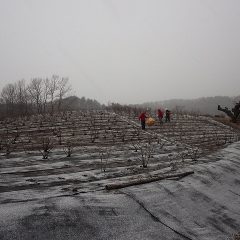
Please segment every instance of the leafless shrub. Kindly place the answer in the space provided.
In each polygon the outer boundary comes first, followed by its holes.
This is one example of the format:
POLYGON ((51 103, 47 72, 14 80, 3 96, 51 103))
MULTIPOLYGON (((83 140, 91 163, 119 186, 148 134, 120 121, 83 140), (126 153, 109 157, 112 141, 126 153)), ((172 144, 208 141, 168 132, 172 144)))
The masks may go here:
POLYGON ((132 142, 131 145, 132 148, 130 149, 133 150, 134 152, 138 152, 139 149, 140 151, 140 143, 138 142, 132 142))
POLYGON ((226 139, 227 143, 232 143, 234 138, 233 134, 226 136, 227 140, 226 139))
POLYGON ((108 133, 106 129, 103 131, 103 132, 102 136, 104 140, 106 140, 108 133))
POLYGON ((161 138, 162 137, 157 134, 154 134, 152 137, 156 142, 158 146, 158 149, 162 149, 166 143, 166 141, 161 138))
POLYGON ((34 150, 34 146, 31 138, 30 136, 28 139, 27 137, 27 141, 24 141, 23 138, 20 142, 21 146, 23 150, 26 154, 30 154, 28 153, 34 150))
POLYGON ((44 137, 40 138, 40 143, 39 141, 40 145, 39 150, 43 157, 43 159, 48 159, 50 153, 53 148, 53 143, 51 138, 49 137, 44 137))
POLYGON ((5 153, 6 156, 9 156, 12 151, 13 153, 13 151, 15 147, 13 143, 14 142, 12 138, 7 138, 9 137, 5 138, 2 142, 2 148, 5 153))
POLYGON ((140 141, 131 143, 131 147, 132 146, 134 151, 137 152, 139 152, 140 156, 137 158, 141 161, 143 168, 147 168, 149 162, 152 157, 156 147, 156 143, 154 138, 153 137, 149 137, 148 139, 143 142, 140 141))
POLYGON ((34 150, 33 138, 35 138, 28 132, 27 132, 20 138, 19 143, 20 145, 22 150, 26 153, 30 153, 29 152, 34 150))
POLYGON ((89 121, 89 127, 91 143, 94 143, 96 139, 97 139, 99 134, 99 130, 97 129, 96 120, 93 115, 92 117, 91 115, 91 119, 89 121))
POLYGON ((229 139, 228 136, 227 132, 225 132, 223 138, 222 139, 222 143, 223 145, 227 144, 229 139))
POLYGON ((200 149, 196 147, 192 148, 188 148, 187 152, 188 150, 188 156, 190 156, 190 158, 194 161, 195 161, 199 158, 200 154, 200 149))
POLYGON ((122 142, 125 142, 125 138, 127 134, 127 129, 126 128, 122 128, 119 132, 119 136, 120 136, 122 142))
POLYGON ((183 125, 182 124, 178 126, 178 131, 179 129, 178 134, 179 140, 182 141, 183 140, 183 136, 185 136, 185 131, 183 125))
POLYGON ((20 137, 20 133, 18 127, 16 127, 16 129, 13 133, 12 144, 15 144, 19 137, 20 137))
POLYGON ((61 128, 58 128, 56 134, 58 138, 58 144, 61 145, 62 145, 62 132, 61 128))
POLYGON ((139 128, 134 128, 133 137, 135 137, 136 136, 139 141, 141 138, 141 129, 139 128))
POLYGON ((110 157, 111 149, 110 147, 99 147, 98 152, 99 152, 99 156, 101 161, 101 172, 105 172, 106 170, 109 158, 110 157))
POLYGON ((68 140, 65 144, 63 148, 63 150, 66 154, 67 157, 71 157, 71 156, 73 152, 74 147, 75 147, 72 140, 68 140))
POLYGON ((117 131, 115 130, 111 130, 111 135, 114 143, 115 143, 117 136, 117 131))
POLYGON ((165 145, 166 143, 167 142, 160 139, 160 141, 158 143, 159 148, 162 149, 165 145))
POLYGON ((181 148, 178 154, 178 155, 180 158, 182 162, 182 164, 188 155, 188 151, 186 150, 184 150, 183 152, 181 148))
POLYGON ((207 132, 205 131, 203 131, 201 137, 201 141, 204 142, 206 141, 207 137, 207 132))
POLYGON ((177 164, 177 162, 173 160, 171 160, 170 166, 172 171, 176 171, 178 167, 177 164))
POLYGON ((213 135, 214 135, 214 139, 216 146, 221 146, 222 145, 221 136, 218 132, 217 128, 216 130, 215 128, 213 135))
POLYGON ((176 169, 177 171, 177 166, 178 168, 177 163, 175 156, 176 157, 174 154, 170 153, 169 155, 168 153, 168 157, 167 155, 169 162, 170 160, 170 164, 171 170, 175 171, 176 169))
POLYGON ((30 133, 28 133, 26 137, 27 143, 31 143, 32 141, 32 137, 30 133))
POLYGON ((0 151, 4 150, 3 149, 3 140, 1 136, 0 138, 0 151))

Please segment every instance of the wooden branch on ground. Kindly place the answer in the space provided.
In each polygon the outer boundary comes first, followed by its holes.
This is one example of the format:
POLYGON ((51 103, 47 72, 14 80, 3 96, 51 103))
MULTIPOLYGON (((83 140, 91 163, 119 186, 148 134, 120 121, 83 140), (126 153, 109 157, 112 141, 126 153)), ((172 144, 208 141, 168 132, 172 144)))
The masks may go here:
POLYGON ((194 171, 190 171, 181 173, 173 174, 169 174, 160 176, 156 176, 139 179, 133 180, 131 180, 127 182, 113 184, 109 184, 105 186, 106 190, 111 190, 123 188, 131 186, 143 184, 148 183, 165 179, 167 179, 172 178, 170 179, 177 178, 182 178, 189 175, 194 173, 194 171))

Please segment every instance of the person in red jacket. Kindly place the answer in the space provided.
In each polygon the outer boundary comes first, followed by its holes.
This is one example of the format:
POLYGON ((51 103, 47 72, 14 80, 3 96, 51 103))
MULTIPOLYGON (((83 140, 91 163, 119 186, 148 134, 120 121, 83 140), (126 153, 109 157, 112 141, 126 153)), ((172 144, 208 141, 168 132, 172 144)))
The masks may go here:
POLYGON ((139 120, 141 121, 141 126, 144 131, 145 129, 145 123, 147 116, 146 117, 146 112, 142 112, 139 116, 139 120))
POLYGON ((163 119, 162 121, 164 113, 163 112, 161 109, 158 109, 157 112, 157 114, 160 124, 163 124, 163 119))

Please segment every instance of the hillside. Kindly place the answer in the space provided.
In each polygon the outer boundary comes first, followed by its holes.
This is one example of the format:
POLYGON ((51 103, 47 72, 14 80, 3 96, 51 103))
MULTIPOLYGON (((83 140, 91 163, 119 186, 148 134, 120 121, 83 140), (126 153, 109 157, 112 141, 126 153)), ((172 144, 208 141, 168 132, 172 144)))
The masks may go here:
POLYGON ((239 141, 229 146, 227 145, 240 139, 238 133, 232 128, 218 123, 207 117, 196 117, 188 115, 175 115, 171 123, 157 124, 142 131, 134 116, 123 117, 111 112, 101 111, 73 111, 49 116, 39 115, 18 119, 0 121, 1 148, 0 153, 0 240, 19 239, 30 240, 36 236, 40 239, 145 239, 158 240, 160 235, 165 240, 184 239, 224 240, 239 232, 239 220, 240 149, 239 141), (195 173, 184 178, 174 178, 112 191, 107 191, 104 186, 115 183, 122 184, 170 174, 183 173, 190 170, 195 173), (143 168, 143 160, 147 161, 147 167, 143 168), (144 152, 145 159, 141 159, 144 152))
POLYGON ((73 111, 60 114, 43 116, 39 115, 17 119, 8 119, 0 122, 0 165, 1 169, 0 186, 0 193, 7 198, 17 201, 27 199, 23 192, 30 191, 27 198, 37 196, 58 195, 71 193, 74 188, 78 191, 94 191, 103 189, 104 185, 116 182, 123 183, 143 177, 158 175, 180 171, 184 166, 194 165, 199 162, 197 159, 224 147, 231 143, 239 140, 239 133, 229 127, 205 117, 197 117, 186 115, 175 115, 171 123, 160 125, 159 123, 142 131, 134 116, 123 117, 111 112, 101 111, 73 111), (18 193, 13 196, 11 192, 18 193))

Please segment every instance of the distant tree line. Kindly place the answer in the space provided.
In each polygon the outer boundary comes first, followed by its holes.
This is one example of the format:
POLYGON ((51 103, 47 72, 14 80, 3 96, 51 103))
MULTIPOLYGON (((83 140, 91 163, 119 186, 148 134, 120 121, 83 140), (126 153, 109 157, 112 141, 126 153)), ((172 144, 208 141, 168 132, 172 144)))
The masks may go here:
POLYGON ((101 105, 98 101, 90 99, 83 97, 79 98, 76 96, 70 96, 66 98, 65 98, 62 104, 62 109, 65 110, 94 110, 103 109, 104 107, 104 105, 101 105))
POLYGON ((107 106, 106 105, 106 110, 115 112, 116 113, 122 115, 122 114, 126 114, 130 116, 133 115, 131 116, 136 116, 142 112, 142 111, 146 111, 146 107, 143 107, 131 105, 122 105, 118 103, 112 103, 107 106))
POLYGON ((61 111, 62 107, 63 99, 71 89, 71 87, 68 81, 68 78, 61 77, 54 75, 50 78, 34 78, 28 83, 24 80, 20 80, 14 83, 10 83, 4 86, 0 94, 0 110, 1 118, 6 117, 22 116, 32 114, 43 114, 48 113, 52 114, 56 111, 61 111))

